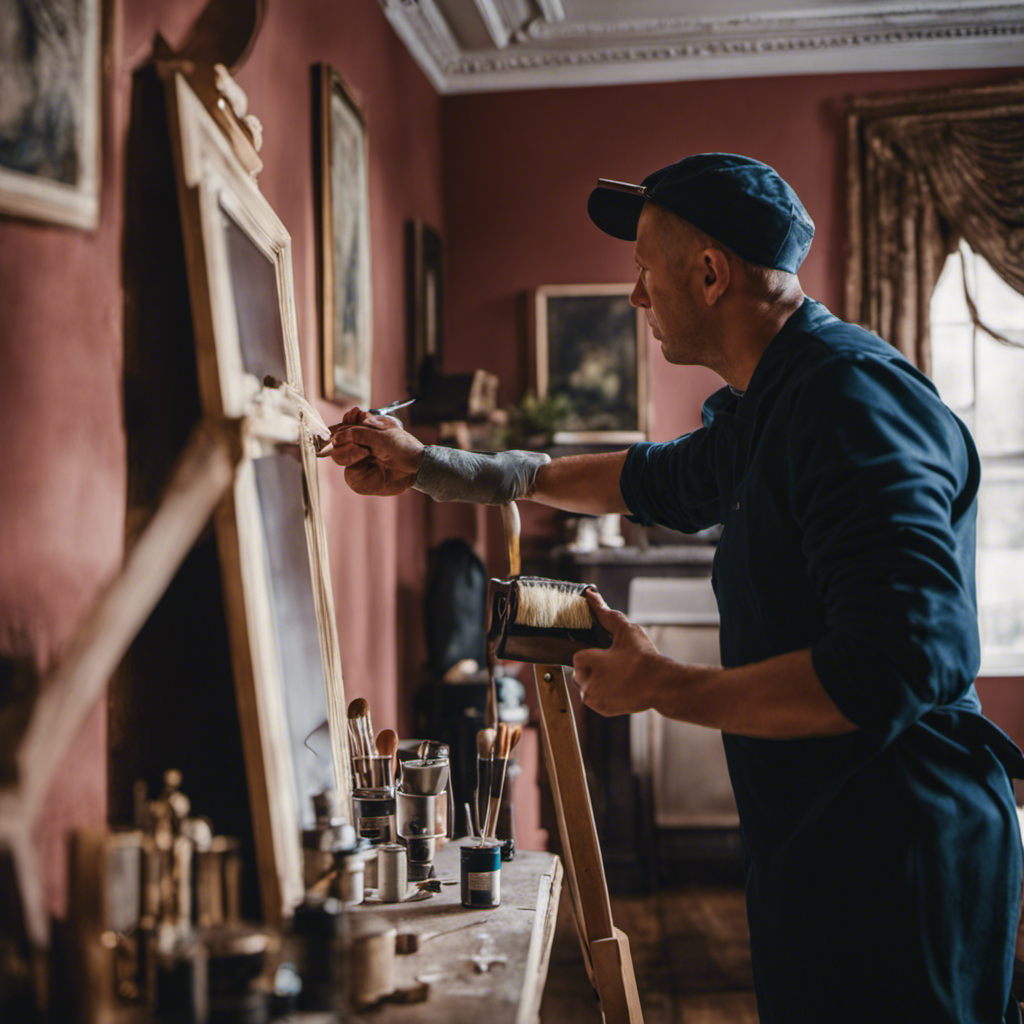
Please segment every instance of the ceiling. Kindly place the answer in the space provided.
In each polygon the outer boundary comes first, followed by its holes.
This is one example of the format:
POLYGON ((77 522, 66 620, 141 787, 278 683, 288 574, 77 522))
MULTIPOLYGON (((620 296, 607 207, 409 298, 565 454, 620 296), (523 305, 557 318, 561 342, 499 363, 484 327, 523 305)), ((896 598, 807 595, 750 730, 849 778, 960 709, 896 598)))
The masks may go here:
POLYGON ((1024 66, 1024 3, 1005 0, 934 0, 930 2, 879 0, 534 0, 379 0, 384 12, 420 67, 441 94, 760 75, 1024 66))

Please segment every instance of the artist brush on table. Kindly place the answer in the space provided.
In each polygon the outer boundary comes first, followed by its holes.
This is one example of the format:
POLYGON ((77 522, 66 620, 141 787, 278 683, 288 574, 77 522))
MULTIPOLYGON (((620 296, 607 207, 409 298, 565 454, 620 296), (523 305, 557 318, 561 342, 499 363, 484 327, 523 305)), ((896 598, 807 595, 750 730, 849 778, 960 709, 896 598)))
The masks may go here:
POLYGON ((501 762, 498 768, 499 781, 497 799, 494 805, 491 817, 489 834, 484 835, 482 842, 486 842, 487 838, 496 839, 498 820, 501 807, 501 802, 504 791, 504 784, 507 772, 509 758, 518 744, 521 737, 522 728, 519 724, 508 730, 508 739, 501 757, 501 762))
POLYGON ((496 740, 491 752, 489 795, 486 817, 482 830, 480 841, 480 846, 489 838, 492 828, 496 823, 503 775, 502 766, 506 763, 510 746, 510 729, 505 723, 500 723, 497 730, 496 740))
POLYGON ((398 747, 398 737, 395 731, 390 729, 384 729, 377 735, 375 744, 378 757, 384 759, 380 764, 382 785, 392 785, 395 777, 395 759, 398 747))
POLYGON ((355 698, 348 706, 348 725, 354 776, 357 787, 368 788, 373 787, 372 772, 372 760, 375 754, 375 747, 369 703, 365 698, 355 698))
POLYGON ((479 837, 483 835, 483 827, 490 784, 490 771, 497 732, 495 728, 488 727, 480 730, 477 734, 477 741, 476 788, 474 794, 474 833, 479 837), (482 807, 480 801, 481 793, 485 802, 482 807))

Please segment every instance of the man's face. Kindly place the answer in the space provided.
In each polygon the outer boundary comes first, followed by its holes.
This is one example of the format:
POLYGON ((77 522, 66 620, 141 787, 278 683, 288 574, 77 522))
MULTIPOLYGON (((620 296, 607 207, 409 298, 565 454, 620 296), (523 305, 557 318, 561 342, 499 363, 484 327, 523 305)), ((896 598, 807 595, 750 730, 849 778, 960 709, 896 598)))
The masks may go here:
POLYGON ((701 313, 693 276, 701 272, 699 260, 700 245, 690 234, 685 224, 653 203, 646 203, 638 222, 635 255, 638 279, 629 300, 643 311, 655 338, 660 342, 663 354, 668 362, 679 365, 706 365, 704 350, 708 342, 708 323, 701 313))

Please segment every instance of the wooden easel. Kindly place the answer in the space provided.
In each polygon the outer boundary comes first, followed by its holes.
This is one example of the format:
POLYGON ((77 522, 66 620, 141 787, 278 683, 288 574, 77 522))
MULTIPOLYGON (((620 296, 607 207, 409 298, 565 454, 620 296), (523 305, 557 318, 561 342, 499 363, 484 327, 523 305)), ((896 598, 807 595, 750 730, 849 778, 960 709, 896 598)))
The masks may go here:
MULTIPOLYGON (((534 664, 540 709, 541 739, 553 797, 576 924, 586 970, 598 996, 605 1024, 644 1024, 627 936, 614 926, 601 853, 564 666, 534 664)), ((511 578, 521 573, 520 518, 515 501, 501 507, 511 578)))
POLYGON ((545 760, 551 785, 576 924, 587 972, 599 998, 605 1024, 644 1024, 627 936, 613 924, 606 880, 564 666, 536 664, 534 668, 541 713, 541 735, 545 760))

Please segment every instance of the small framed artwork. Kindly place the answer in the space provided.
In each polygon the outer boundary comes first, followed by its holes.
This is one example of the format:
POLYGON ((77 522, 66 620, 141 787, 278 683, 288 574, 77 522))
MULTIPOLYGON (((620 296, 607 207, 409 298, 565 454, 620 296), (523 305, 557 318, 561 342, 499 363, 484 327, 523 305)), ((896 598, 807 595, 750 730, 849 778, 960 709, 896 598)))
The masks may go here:
POLYGON ((314 70, 316 89, 316 160, 319 202, 319 275, 321 319, 323 387, 326 398, 368 405, 371 387, 372 315, 366 121, 359 101, 329 65, 320 64, 314 70))
POLYGON ((408 357, 408 380, 410 389, 414 394, 422 379, 440 375, 443 371, 443 296, 442 241, 437 231, 417 218, 406 222, 408 357))
POLYGON ((51 0, 47 4, 19 2, 0 4, 0 157, 0 213, 91 229, 99 223, 99 200, 101 0, 51 0))
POLYGON ((629 299, 632 284, 541 286, 534 291, 531 306, 533 378, 538 398, 563 393, 569 400, 572 412, 553 438, 554 444, 605 444, 632 443, 646 438, 648 432, 646 326, 642 311, 631 306, 629 299))

